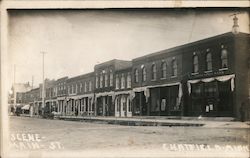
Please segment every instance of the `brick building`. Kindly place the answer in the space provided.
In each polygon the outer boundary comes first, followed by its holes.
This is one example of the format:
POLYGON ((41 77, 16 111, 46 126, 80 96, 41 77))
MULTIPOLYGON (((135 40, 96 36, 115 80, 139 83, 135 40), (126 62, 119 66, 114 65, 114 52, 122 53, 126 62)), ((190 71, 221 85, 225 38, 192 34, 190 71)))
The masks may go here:
POLYGON ((59 79, 51 86, 46 88, 47 96, 46 100, 49 100, 48 96, 56 102, 56 110, 63 115, 81 115, 110 116, 122 117, 141 116, 203 116, 212 117, 223 116, 239 118, 240 114, 239 110, 243 101, 247 106, 245 111, 249 111, 250 86, 250 57, 249 34, 228 32, 223 34, 164 50, 140 57, 136 58, 131 61, 118 60, 116 59, 95 65, 94 72, 70 78, 66 77, 59 79))

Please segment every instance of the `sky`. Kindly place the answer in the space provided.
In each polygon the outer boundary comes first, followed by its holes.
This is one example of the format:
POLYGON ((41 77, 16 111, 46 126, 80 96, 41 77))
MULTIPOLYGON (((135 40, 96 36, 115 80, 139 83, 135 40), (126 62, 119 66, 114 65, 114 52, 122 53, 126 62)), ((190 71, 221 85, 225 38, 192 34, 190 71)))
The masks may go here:
MULTIPOLYGON (((217 10, 167 9, 104 9, 102 10, 15 10, 9 12, 8 60, 8 64, 9 77, 13 84, 14 78, 14 65, 16 65, 15 79, 17 83, 32 82, 32 75, 35 87, 42 82, 42 51, 46 52, 45 59, 45 78, 56 79, 66 76, 71 77, 94 71, 94 65, 103 62, 114 59, 131 60, 131 59, 173 47, 232 31, 233 17, 229 16, 236 10, 217 10)), ((238 14, 240 30, 242 32, 249 33, 249 18, 246 12, 242 11, 238 14)))

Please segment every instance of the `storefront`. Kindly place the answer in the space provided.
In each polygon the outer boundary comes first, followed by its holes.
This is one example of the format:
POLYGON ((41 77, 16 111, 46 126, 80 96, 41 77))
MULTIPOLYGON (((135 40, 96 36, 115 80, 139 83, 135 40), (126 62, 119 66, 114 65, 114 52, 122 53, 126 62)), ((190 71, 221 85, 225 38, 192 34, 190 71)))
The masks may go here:
POLYGON ((114 105, 115 93, 113 92, 105 92, 101 93, 97 93, 95 98, 96 114, 98 116, 115 116, 115 109, 114 105))
POLYGON ((122 91, 120 92, 115 92, 115 116, 118 117, 132 117, 132 102, 131 104, 132 96, 131 98, 133 92, 131 91, 122 91))
POLYGON ((193 80, 189 80, 187 83, 188 86, 189 98, 188 115, 193 116, 200 116, 198 115, 207 116, 232 116, 233 114, 233 103, 234 95, 233 95, 235 84, 234 86, 234 81, 235 75, 225 75, 223 76, 219 76, 210 78, 206 78, 193 80))
POLYGON ((159 86, 151 87, 150 90, 150 114, 152 116, 180 116, 182 111, 181 103, 182 93, 182 84, 179 82, 176 83, 166 84, 159 86))

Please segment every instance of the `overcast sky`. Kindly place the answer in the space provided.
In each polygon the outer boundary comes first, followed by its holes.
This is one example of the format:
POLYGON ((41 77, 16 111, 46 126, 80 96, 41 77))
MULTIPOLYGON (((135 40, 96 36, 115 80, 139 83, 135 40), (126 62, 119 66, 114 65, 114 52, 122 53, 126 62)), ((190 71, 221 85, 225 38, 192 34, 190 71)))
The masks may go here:
MULTIPOLYGON (((228 16, 234 11, 207 11, 181 10, 148 10, 143 9, 139 10, 64 10, 58 11, 54 10, 20 11, 11 11, 9 15, 9 76, 13 82, 14 66, 16 63, 16 82, 31 82, 34 75, 34 86, 42 82, 42 58, 41 51, 47 52, 45 59, 45 77, 52 79, 56 79, 66 76, 75 76, 93 71, 94 65, 106 61, 113 59, 119 59, 128 60, 158 51, 220 34, 231 31, 233 23, 232 18, 228 16)), ((240 31, 249 33, 249 23, 247 13, 243 12, 238 17, 239 19, 240 31)))

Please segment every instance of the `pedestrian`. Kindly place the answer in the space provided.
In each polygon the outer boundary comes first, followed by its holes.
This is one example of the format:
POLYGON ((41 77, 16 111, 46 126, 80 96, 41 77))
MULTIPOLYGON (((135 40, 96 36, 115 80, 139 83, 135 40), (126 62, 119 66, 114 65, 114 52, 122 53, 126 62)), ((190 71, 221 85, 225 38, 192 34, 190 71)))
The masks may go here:
POLYGON ((243 122, 245 121, 245 119, 246 107, 244 102, 241 103, 240 112, 240 121, 243 122))

